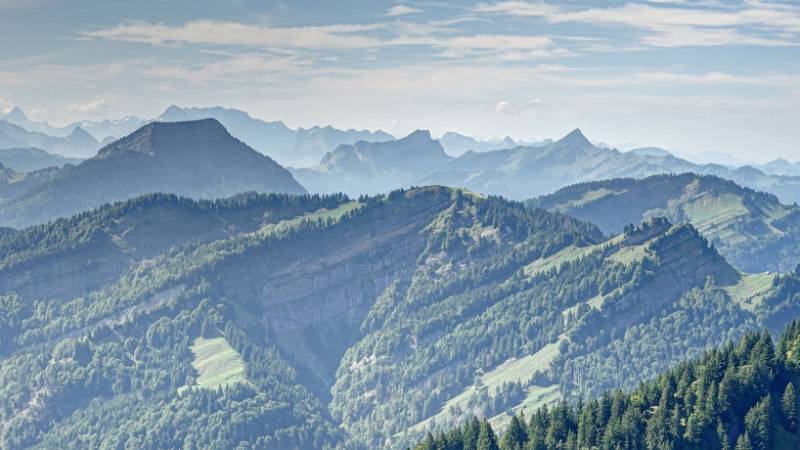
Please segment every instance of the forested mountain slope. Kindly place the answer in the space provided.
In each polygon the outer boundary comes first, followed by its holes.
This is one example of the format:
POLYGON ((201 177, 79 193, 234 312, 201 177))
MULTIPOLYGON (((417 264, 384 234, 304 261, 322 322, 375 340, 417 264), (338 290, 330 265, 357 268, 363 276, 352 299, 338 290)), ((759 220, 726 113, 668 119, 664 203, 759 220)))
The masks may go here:
POLYGON ((530 200, 529 205, 557 211, 597 224, 605 233, 620 233, 627 224, 636 224, 653 217, 664 216, 674 223, 689 222, 714 243, 718 250, 740 269, 748 272, 779 271, 792 271, 800 262, 800 209, 795 205, 784 205, 773 195, 739 186, 733 182, 716 177, 685 173, 678 175, 660 175, 639 179, 624 178, 583 183, 569 186, 549 195, 530 200))
POLYGON ((155 122, 146 125, 130 135, 104 147, 93 157, 75 166, 66 166, 48 179, 27 188, 17 195, 0 204, 0 224, 17 227, 32 225, 97 207, 107 202, 125 200, 150 192, 165 192, 202 198, 214 198, 228 196, 245 191, 304 193, 304 188, 280 165, 231 136, 220 123, 211 119, 190 122, 168 123, 155 122))
POLYGON ((426 429, 448 426, 473 413, 488 417, 499 427, 508 423, 507 409, 530 411, 548 402, 598 394, 611 387, 632 387, 683 359, 758 327, 781 328, 800 310, 796 276, 744 275, 733 269, 692 227, 654 220, 607 241, 596 227, 563 215, 525 208, 522 204, 441 187, 428 187, 351 200, 343 196, 242 195, 223 201, 192 201, 168 195, 150 195, 23 230, 0 232, 0 445, 10 448, 184 448, 379 448, 399 448, 416 441, 426 429))
POLYGON ((0 161, 0 209, 4 203, 8 202, 35 187, 40 185, 50 179, 54 178, 60 169, 53 167, 47 168, 25 173, 17 171, 10 167, 3 165, 0 161))
POLYGON ((489 422, 473 418, 460 427, 434 436, 430 434, 413 450, 481 450, 616 449, 690 449, 787 450, 800 448, 800 403, 797 390, 800 377, 800 322, 795 321, 782 333, 776 349, 768 333, 748 333, 737 343, 729 342, 719 349, 711 350, 696 360, 681 363, 653 381, 646 382, 630 393, 607 392, 597 399, 572 405, 562 403, 550 408, 546 406, 527 416, 521 414, 511 417, 507 428, 499 439, 489 422))

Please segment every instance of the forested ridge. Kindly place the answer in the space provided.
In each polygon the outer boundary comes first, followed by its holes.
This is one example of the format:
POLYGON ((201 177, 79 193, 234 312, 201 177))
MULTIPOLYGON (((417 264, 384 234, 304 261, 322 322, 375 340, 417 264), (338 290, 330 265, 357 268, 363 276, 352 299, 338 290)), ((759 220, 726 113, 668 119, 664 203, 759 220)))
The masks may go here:
POLYGON ((244 194, 227 200, 199 201, 155 193, 35 227, 0 233, 0 446, 7 448, 203 448, 348 449, 405 448, 430 430, 445 430, 472 416, 486 417, 499 430, 508 426, 509 412, 527 414, 543 405, 594 397, 613 387, 630 389, 685 359, 759 328, 781 329, 800 309, 798 275, 745 274, 735 270, 695 228, 654 218, 609 239, 592 224, 518 203, 442 187, 424 187, 372 197, 244 194))
POLYGON ((682 173, 655 175, 640 179, 618 178, 580 183, 565 187, 551 194, 529 200, 528 205, 561 212, 597 224, 604 232, 614 234, 621 232, 626 225, 661 216, 666 217, 674 223, 689 223, 702 232, 733 265, 746 272, 780 271, 787 272, 793 270, 800 261, 800 209, 796 204, 783 204, 776 195, 751 189, 717 176, 682 173))
POLYGON ((574 404, 563 402, 551 407, 544 406, 527 417, 523 414, 514 415, 503 432, 498 435, 487 420, 474 417, 459 427, 426 436, 413 450, 538 450, 561 449, 701 449, 740 450, 796 449, 800 444, 800 401, 797 390, 800 379, 800 322, 794 321, 786 328, 775 346, 768 331, 748 333, 737 343, 729 342, 720 348, 708 351, 696 360, 683 362, 655 379, 644 383, 630 392, 617 390, 589 400, 580 399, 574 404))

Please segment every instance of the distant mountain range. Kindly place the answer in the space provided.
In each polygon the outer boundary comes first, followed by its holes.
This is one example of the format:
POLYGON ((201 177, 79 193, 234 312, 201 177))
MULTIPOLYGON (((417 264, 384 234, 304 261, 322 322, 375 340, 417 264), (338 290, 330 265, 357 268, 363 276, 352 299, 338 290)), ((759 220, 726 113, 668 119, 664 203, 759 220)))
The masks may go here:
POLYGON ((29 131, 22 127, 4 120, 0 120, 0 149, 19 148, 37 148, 69 158, 84 158, 93 156, 100 145, 98 141, 80 127, 75 127, 68 135, 61 137, 55 137, 36 131, 29 131))
POLYGON ((785 159, 781 158, 762 165, 753 166, 768 174, 783 176, 800 176, 800 161, 795 162, 791 162, 785 159))
POLYGON ((570 184, 587 181, 625 177, 641 178, 656 174, 692 172, 717 175, 734 181, 744 186, 775 193, 787 204, 800 200, 800 177, 781 177, 768 175, 752 167, 746 166, 736 169, 714 164, 699 165, 676 157, 659 149, 646 149, 630 152, 601 148, 594 145, 577 129, 558 141, 539 147, 525 147, 482 153, 469 152, 451 161, 444 167, 422 178, 419 184, 441 184, 465 187, 478 192, 496 194, 518 199, 528 198, 552 192, 570 184))
POLYGON ((47 176, 34 172, 25 176, 9 176, 5 185, 0 185, 8 199, 0 204, 0 224, 16 227, 29 225, 91 209, 108 202, 127 199, 149 192, 164 192, 199 198, 212 198, 228 196, 245 191, 305 193, 305 189, 297 183, 289 172, 271 159, 257 152, 229 134, 219 122, 212 119, 175 123, 152 122, 131 134, 101 149, 96 156, 77 165, 46 172, 47 176))
MULTIPOLYGON (((142 126, 153 121, 164 122, 174 122, 212 118, 218 120, 236 137, 262 153, 269 156, 284 165, 297 166, 309 166, 317 163, 325 152, 333 149, 342 144, 351 144, 360 140, 371 141, 385 141, 395 139, 389 134, 379 130, 374 132, 365 130, 340 130, 330 126, 290 129, 281 121, 269 122, 256 119, 242 111, 220 107, 198 108, 183 108, 172 105, 155 119, 144 119, 136 117, 127 117, 119 120, 83 121, 70 124, 64 127, 52 127, 48 123, 30 121, 21 109, 15 108, 4 115, 0 115, 0 119, 29 131, 48 135, 55 138, 66 138, 79 130, 93 135, 95 140, 107 144, 116 139, 126 136, 142 126)), ((2 128, 0 128, 0 148, 19 147, 39 147, 51 152, 72 156, 91 157, 100 145, 96 141, 85 152, 77 152, 62 145, 39 144, 35 145, 28 140, 4 142, 2 138, 2 128)))
POLYGON ((342 145, 325 155, 319 164, 311 168, 291 169, 296 178, 311 192, 343 192, 356 195, 363 193, 372 194, 389 191, 396 188, 407 186, 420 179, 420 175, 447 164, 452 158, 446 154, 439 142, 432 139, 428 131, 418 130, 403 138, 393 141, 370 143, 362 140, 352 145, 342 145))
POLYGON ((529 201, 528 205, 557 211, 597 224, 606 234, 619 234, 627 224, 636 224, 655 217, 666 217, 674 223, 690 223, 715 244, 717 249, 739 269, 749 272, 779 271, 790 272, 800 263, 800 206, 781 204, 776 196, 741 187, 733 182, 716 177, 688 173, 677 175, 658 175, 640 179, 625 178, 590 182, 568 186, 554 193, 529 201))
POLYGON ((204 108, 181 108, 173 105, 168 108, 156 120, 166 122, 214 118, 224 125, 230 133, 261 152, 268 155, 285 166, 300 167, 316 164, 325 153, 343 144, 350 144, 360 141, 387 141, 395 139, 391 135, 380 130, 374 132, 365 130, 340 130, 330 126, 292 129, 280 121, 268 122, 253 118, 243 111, 218 107, 204 108))
POLYGON ((453 132, 447 132, 438 139, 445 151, 452 156, 459 156, 469 151, 480 152, 510 148, 516 147, 522 145, 507 135, 504 139, 488 140, 483 140, 453 132))
POLYGON ((50 167, 61 167, 67 164, 78 164, 83 160, 79 158, 68 158, 39 149, 35 148, 9 148, 7 149, 0 149, 0 164, 19 172, 29 172, 50 167))
MULTIPOLYGON (((147 123, 155 121, 170 122, 214 118, 224 125, 232 135, 285 166, 317 170, 325 154, 342 145, 353 145, 359 141, 380 142, 395 140, 393 136, 381 130, 340 130, 330 126, 292 129, 280 121, 269 122, 254 118, 240 110, 217 107, 181 107, 172 105, 156 118, 147 119, 131 116, 116 120, 80 121, 59 128, 44 122, 31 121, 18 106, 0 116, 0 149, 33 147, 64 156, 83 158, 92 157, 96 149, 129 134, 147 123)), ((643 147, 621 152, 605 144, 589 144, 595 149, 607 150, 605 156, 601 156, 603 167, 596 168, 596 174, 587 173, 585 180, 568 172, 582 172, 586 167, 560 167, 558 171, 573 182, 612 177, 629 168, 650 175, 663 170, 674 172, 692 171, 719 175, 759 189, 768 187, 785 201, 793 201, 800 196, 792 193, 795 187, 793 180, 769 180, 763 176, 800 177, 800 163, 779 159, 765 164, 748 166, 731 156, 721 152, 707 152, 700 154, 675 153, 656 147, 643 147), (744 167, 744 172, 736 173, 736 167, 744 167), (762 173, 752 172, 749 168, 755 168, 762 173), (646 161, 635 161, 639 157, 646 161)), ((518 165, 538 159, 530 149, 543 149, 556 143, 549 139, 533 143, 526 143, 510 138, 483 140, 453 132, 447 132, 437 139, 447 155, 459 159, 436 174, 422 170, 417 173, 414 182, 434 181, 439 179, 472 185, 495 184, 494 175, 515 177, 515 173, 526 170, 518 165), (473 153, 490 153, 482 157, 473 153)), ((495 191, 516 198, 530 197, 530 189, 521 189, 510 180, 497 186, 495 191)), ((541 182, 552 193, 553 183, 541 182)), ((570 183, 555 183, 557 189, 570 183)))
POLYGON ((77 127, 88 133, 96 140, 104 144, 129 134, 148 122, 147 120, 132 116, 114 120, 105 119, 98 121, 86 120, 72 123, 62 127, 55 127, 46 122, 31 121, 20 107, 14 107, 7 113, 0 115, 0 119, 23 128, 28 131, 41 133, 49 136, 62 138, 71 135, 77 127))
POLYGON ((645 148, 627 152, 595 146, 577 129, 559 140, 539 146, 519 146, 512 148, 481 152, 469 151, 457 157, 448 156, 440 143, 431 138, 430 133, 418 131, 402 139, 383 143, 344 145, 327 154, 320 164, 306 169, 296 169, 292 172, 312 192, 345 192, 351 194, 384 192, 400 187, 434 184, 466 188, 476 192, 498 195, 513 199, 524 199, 550 193, 574 183, 623 177, 642 178, 656 174, 694 172, 700 174, 711 174, 735 181, 740 185, 773 193, 786 203, 800 202, 800 177, 769 175, 751 166, 736 168, 713 164, 699 165, 676 157, 663 149, 645 148))

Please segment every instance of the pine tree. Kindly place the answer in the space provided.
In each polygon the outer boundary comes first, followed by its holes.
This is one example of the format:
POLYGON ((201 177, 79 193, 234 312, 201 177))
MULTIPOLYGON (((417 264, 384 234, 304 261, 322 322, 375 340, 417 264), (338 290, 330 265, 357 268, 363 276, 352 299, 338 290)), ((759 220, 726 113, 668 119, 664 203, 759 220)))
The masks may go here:
POLYGON ((724 427, 721 421, 718 420, 716 429, 717 437, 719 441, 720 445, 720 450, 731 450, 730 444, 727 432, 724 427))
POLYGON ((500 450, 497 441, 496 436, 490 425, 487 420, 484 419, 480 425, 480 429, 478 437, 476 450, 500 450))
POLYGON ((500 444, 500 448, 503 450, 521 450, 524 444, 527 440, 527 434, 519 418, 515 415, 513 416, 509 425, 502 437, 500 444))
POLYGON ((735 446, 735 450, 754 450, 750 440, 746 432, 740 435, 735 446))
POLYGON ((798 406, 796 392, 793 383, 789 382, 787 385, 781 400, 781 405, 783 414, 787 428, 793 431, 797 430, 798 420, 798 406))
POLYGON ((480 423, 477 418, 473 416, 467 423, 464 428, 463 437, 463 441, 462 446, 464 450, 474 450, 477 448, 477 444, 480 431, 480 423))
POLYGON ((745 417, 745 427, 753 448, 757 450, 766 450, 770 448, 771 438, 771 434, 770 430, 771 426, 770 416, 771 404, 771 398, 768 396, 761 400, 752 408, 748 412, 745 417))

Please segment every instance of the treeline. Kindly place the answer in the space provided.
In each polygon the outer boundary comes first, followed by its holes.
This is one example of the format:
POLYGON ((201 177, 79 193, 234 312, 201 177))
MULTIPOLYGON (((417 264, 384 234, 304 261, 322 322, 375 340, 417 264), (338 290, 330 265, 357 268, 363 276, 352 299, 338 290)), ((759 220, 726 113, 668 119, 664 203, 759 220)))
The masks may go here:
POLYGON ((229 198, 210 200, 197 200, 172 194, 158 193, 146 194, 130 200, 109 204, 65 218, 19 230, 4 227, 0 231, 0 268, 8 266, 17 261, 49 255, 61 251, 78 248, 109 227, 122 217, 136 211, 145 211, 160 207, 180 208, 215 215, 235 215, 239 222, 248 211, 257 210, 269 211, 275 214, 284 215, 288 213, 309 212, 324 208, 332 209, 350 200, 343 194, 321 195, 296 195, 276 193, 263 194, 250 192, 237 195, 229 198))
POLYGON ((729 343, 721 348, 709 351, 697 360, 681 364, 653 381, 644 383, 630 393, 619 391, 605 394, 597 399, 570 404, 563 402, 550 408, 542 407, 527 418, 521 413, 512 417, 509 424, 500 437, 486 420, 471 419, 460 427, 435 435, 429 434, 413 450, 472 450, 635 449, 672 450, 687 449, 743 450, 800 449, 800 403, 797 390, 800 382, 800 321, 794 321, 786 328, 776 347, 767 332, 746 334, 737 344, 729 343))

